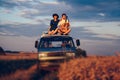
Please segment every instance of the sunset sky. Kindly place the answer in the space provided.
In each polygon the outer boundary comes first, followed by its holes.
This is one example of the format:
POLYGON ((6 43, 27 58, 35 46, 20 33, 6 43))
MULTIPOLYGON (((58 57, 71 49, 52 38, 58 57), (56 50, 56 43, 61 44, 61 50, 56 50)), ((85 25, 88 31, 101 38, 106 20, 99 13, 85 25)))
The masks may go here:
POLYGON ((47 30, 49 26, 50 21, 52 18, 52 14, 54 13, 58 13, 61 18, 61 13, 65 13, 68 15, 70 22, 72 30, 70 34, 72 36, 74 36, 74 38, 79 38, 81 41, 81 48, 85 49, 88 53, 93 54, 108 54, 106 55, 112 54, 117 51, 120 51, 120 47, 119 42, 120 44, 120 0, 0 0, 0 46, 4 48, 3 49, 7 50, 24 51, 37 51, 34 47, 34 41, 40 38, 40 36, 42 32, 47 30))

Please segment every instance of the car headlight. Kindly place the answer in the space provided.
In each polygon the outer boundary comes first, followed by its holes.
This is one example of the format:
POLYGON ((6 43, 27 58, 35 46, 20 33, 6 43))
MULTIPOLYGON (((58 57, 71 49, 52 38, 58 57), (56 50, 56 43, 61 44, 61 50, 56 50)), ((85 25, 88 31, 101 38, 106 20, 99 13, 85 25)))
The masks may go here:
POLYGON ((74 57, 75 55, 75 53, 66 53, 66 56, 70 57, 74 57))
POLYGON ((47 57, 47 54, 43 53, 45 54, 42 53, 39 53, 39 57, 47 57))

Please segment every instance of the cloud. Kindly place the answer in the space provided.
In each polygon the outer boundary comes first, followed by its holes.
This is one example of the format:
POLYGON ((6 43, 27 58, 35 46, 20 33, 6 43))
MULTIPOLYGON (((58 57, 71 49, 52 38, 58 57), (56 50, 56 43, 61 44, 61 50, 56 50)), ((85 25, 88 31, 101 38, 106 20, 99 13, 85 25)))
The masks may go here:
POLYGON ((15 2, 12 1, 14 0, 8 1, 10 0, 0 0, 0 7, 10 8, 14 8, 14 7, 19 5, 15 2))
POLYGON ((12 1, 23 2, 32 1, 34 0, 14 0, 12 1))
POLYGON ((119 16, 120 12, 119 13, 120 9, 120 1, 118 0, 108 0, 110 1, 106 0, 107 1, 101 0, 97 0, 93 2, 94 1, 80 0, 74 0, 76 1, 70 0, 62 0, 48 1, 32 0, 10 0, 12 1, 1 0, 0 5, 1 3, 0 7, 2 8, 6 8, 15 10, 15 9, 19 10, 19 15, 22 17, 30 19, 33 19, 39 16, 50 16, 54 13, 57 13, 61 15, 62 13, 66 13, 71 17, 69 18, 73 20, 75 19, 82 20, 86 19, 84 20, 94 20, 115 21, 115 20, 118 21, 120 20, 120 14, 119 16), (101 16, 104 16, 104 18, 101 18, 101 16))
POLYGON ((118 21, 112 22, 102 22, 90 21, 92 22, 88 21, 77 21, 79 22, 76 21, 71 23, 72 29, 72 33, 71 31, 72 36, 77 36, 75 37, 79 36, 81 38, 95 40, 119 40, 120 38, 120 30, 119 32, 120 28, 119 26, 118 28, 119 22, 120 21, 116 22, 118 21), (77 35, 74 34, 79 34, 77 35))
POLYGON ((13 9, 13 10, 16 9, 20 9, 29 8, 33 8, 33 6, 37 4, 39 1, 40 0, 9 0, 11 1, 7 0, 0 0, 0 8, 13 9))
POLYGON ((104 13, 98 13, 98 15, 103 17, 106 16, 104 13))
MULTIPOLYGON (((1 5, 0 6, 1 10, 3 9, 7 11, 7 10, 11 11, 11 14, 3 14, 6 12, 4 12, 0 11, 3 13, 2 15, 13 15, 18 16, 22 18, 34 20, 35 18, 35 21, 37 17, 42 17, 43 20, 44 18, 45 20, 46 16, 50 16, 47 18, 52 18, 52 14, 55 13, 57 13, 61 15, 63 12, 67 12, 66 13, 71 11, 72 7, 68 5, 63 2, 60 2, 62 3, 55 1, 57 2, 49 2, 48 0, 48 2, 37 0, 15 0, 7 1, 1 0, 1 3, 0 4, 3 4, 1 5), (13 4, 15 5, 12 5, 13 4), (8 6, 5 6, 6 5, 8 6)), ((12 22, 12 19, 11 20, 12 22)))
POLYGON ((17 35, 12 32, 6 31, 8 30, 2 30, 4 31, 0 32, 0 36, 19 36, 17 35))
POLYGON ((44 0, 39 1, 46 4, 52 4, 52 5, 56 4, 60 4, 55 0, 55 1, 44 0))
POLYGON ((5 9, 1 11, 4 13, 9 14, 11 13, 11 10, 7 9, 5 9))
POLYGON ((0 32, 0 35, 5 36, 14 36, 14 34, 7 32, 0 32))
POLYGON ((25 18, 34 19, 35 17, 36 16, 40 14, 40 11, 36 9, 23 9, 25 10, 21 10, 19 14, 18 12, 18 15, 25 18))
POLYGON ((118 27, 120 27, 120 24, 118 24, 118 27))
POLYGON ((12 25, 6 24, 2 25, 0 25, 0 33, 1 31, 0 35, 9 36, 7 35, 12 36, 32 36, 30 37, 34 36, 37 36, 42 34, 42 32, 47 30, 49 26, 44 24, 22 24, 16 25, 10 24, 12 25))
POLYGON ((39 38, 39 36, 34 37, 20 36, 1 36, 0 34, 0 45, 6 50, 20 51, 27 51, 32 52, 33 51, 37 51, 34 47, 35 40, 39 38), (14 43, 14 44, 13 45, 13 43, 14 43))
POLYGON ((84 39, 89 40, 93 40, 93 41, 97 40, 104 41, 109 41, 120 40, 120 36, 115 35, 111 34, 99 34, 95 32, 93 32, 88 29, 84 28, 84 26, 82 27, 73 27, 70 35, 73 36, 74 36, 74 38, 84 39))
POLYGON ((99 20, 103 20, 109 21, 107 20, 115 21, 120 20, 120 14, 119 16, 120 12, 120 1, 118 0, 97 0, 93 1, 83 0, 74 0, 76 1, 70 0, 57 0, 60 2, 64 2, 68 5, 72 6, 73 10, 71 12, 72 17, 76 18, 77 19, 88 19, 99 20), (101 13, 101 12, 107 15, 105 16, 104 20, 103 18, 101 19, 101 16, 96 15, 97 13, 101 13), (72 15, 73 14, 75 15, 72 15))
MULTIPOLYGON (((71 29, 72 27, 71 35, 75 37, 78 37, 84 39, 99 40, 116 40, 120 38, 120 37, 119 33, 120 35, 118 24, 119 26, 119 22, 80 22, 80 21, 78 22, 74 21, 76 22, 71 22, 71 29)), ((49 19, 46 25, 46 23, 45 23, 47 20, 36 19, 37 22, 41 22, 41 24, 16 24, 18 25, 10 24, 4 24, 0 25, 0 29, 1 35, 13 35, 22 36, 20 35, 25 36, 36 36, 41 35, 43 31, 47 31, 47 30, 49 26, 49 19)))

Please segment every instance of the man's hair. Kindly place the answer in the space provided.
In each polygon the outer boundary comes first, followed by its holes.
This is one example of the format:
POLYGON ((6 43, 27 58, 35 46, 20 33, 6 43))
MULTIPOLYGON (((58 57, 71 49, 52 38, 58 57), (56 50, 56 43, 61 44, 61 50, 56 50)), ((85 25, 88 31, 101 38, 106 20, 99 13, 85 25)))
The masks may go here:
POLYGON ((51 16, 55 17, 53 16, 57 16, 57 18, 59 18, 58 14, 55 13, 51 16))

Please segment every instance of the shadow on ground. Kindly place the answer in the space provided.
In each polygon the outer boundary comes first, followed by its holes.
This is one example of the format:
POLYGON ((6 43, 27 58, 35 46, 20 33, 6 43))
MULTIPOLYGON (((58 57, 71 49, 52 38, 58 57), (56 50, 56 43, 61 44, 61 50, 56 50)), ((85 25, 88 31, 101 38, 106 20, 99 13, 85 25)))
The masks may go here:
POLYGON ((39 70, 37 67, 37 60, 33 59, 29 60, 25 59, 21 60, 0 60, 0 80, 58 80, 57 75, 57 71, 56 71, 50 72, 52 71, 39 70))
POLYGON ((0 76, 2 76, 10 74, 16 72, 16 70, 26 70, 36 63, 36 60, 0 60, 0 76))

